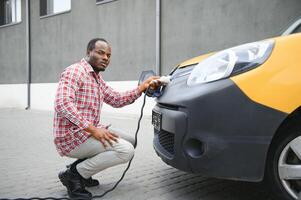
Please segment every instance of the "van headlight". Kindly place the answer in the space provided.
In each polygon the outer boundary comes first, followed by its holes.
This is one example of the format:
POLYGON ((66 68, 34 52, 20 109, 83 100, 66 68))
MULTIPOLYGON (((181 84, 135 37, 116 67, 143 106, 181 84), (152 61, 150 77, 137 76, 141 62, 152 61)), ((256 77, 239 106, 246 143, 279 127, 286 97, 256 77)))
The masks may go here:
POLYGON ((188 86, 192 86, 198 84, 210 82, 229 77, 246 71, 254 68, 260 65, 265 62, 271 53, 274 45, 274 40, 266 40, 264 41, 250 43, 238 46, 228 49, 224 50, 213 55, 204 60, 195 66, 190 75, 187 81, 188 86))

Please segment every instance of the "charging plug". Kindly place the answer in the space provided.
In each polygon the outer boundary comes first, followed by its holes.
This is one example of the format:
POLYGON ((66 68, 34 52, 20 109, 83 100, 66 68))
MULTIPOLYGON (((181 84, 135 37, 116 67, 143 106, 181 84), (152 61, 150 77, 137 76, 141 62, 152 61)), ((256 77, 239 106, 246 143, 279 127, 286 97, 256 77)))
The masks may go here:
POLYGON ((152 83, 160 84, 161 86, 156 89, 157 90, 153 90, 149 88, 148 87, 147 93, 146 91, 147 96, 152 97, 159 97, 163 94, 162 87, 163 86, 165 86, 170 83, 171 79, 171 76, 161 76, 160 78, 152 81, 152 83))
POLYGON ((162 84, 160 85, 166 85, 171 82, 170 81, 171 76, 161 76, 160 78, 152 81, 152 82, 157 83, 158 82, 162 84))
POLYGON ((166 85, 170 83, 171 79, 171 76, 161 76, 159 79, 159 81, 163 84, 161 85, 166 85))

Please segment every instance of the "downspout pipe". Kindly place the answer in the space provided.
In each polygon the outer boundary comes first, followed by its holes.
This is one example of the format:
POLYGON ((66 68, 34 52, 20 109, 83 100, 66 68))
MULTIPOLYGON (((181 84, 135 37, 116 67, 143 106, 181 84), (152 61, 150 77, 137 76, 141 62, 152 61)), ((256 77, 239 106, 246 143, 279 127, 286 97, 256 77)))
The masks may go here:
POLYGON ((156 74, 160 76, 161 74, 161 0, 156 0, 156 48, 156 64, 155 62, 156 67, 155 72, 156 70, 156 74))
POLYGON ((27 17, 26 24, 26 53, 27 71, 27 107, 25 108, 26 110, 30 109, 31 105, 31 97, 30 99, 31 93, 31 37, 30 24, 31 26, 30 19, 30 0, 26 0, 26 12, 27 14, 26 19, 27 17))

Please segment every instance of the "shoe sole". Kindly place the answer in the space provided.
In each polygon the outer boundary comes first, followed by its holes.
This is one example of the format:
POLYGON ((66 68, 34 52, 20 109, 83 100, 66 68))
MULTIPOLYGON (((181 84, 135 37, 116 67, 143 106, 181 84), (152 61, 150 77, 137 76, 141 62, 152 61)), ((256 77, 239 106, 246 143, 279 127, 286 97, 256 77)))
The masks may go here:
POLYGON ((92 195, 88 197, 84 198, 85 197, 74 197, 68 190, 68 195, 71 200, 91 200, 93 198, 92 195))

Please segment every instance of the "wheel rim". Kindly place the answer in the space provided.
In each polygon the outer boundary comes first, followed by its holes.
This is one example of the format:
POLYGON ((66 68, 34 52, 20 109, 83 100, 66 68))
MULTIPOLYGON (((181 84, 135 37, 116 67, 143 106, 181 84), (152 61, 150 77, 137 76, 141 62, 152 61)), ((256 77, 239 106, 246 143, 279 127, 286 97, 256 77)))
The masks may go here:
POLYGON ((301 199, 301 136, 299 136, 287 144, 280 154, 279 162, 278 163, 278 167, 279 177, 283 186, 288 193, 295 199, 301 199))

